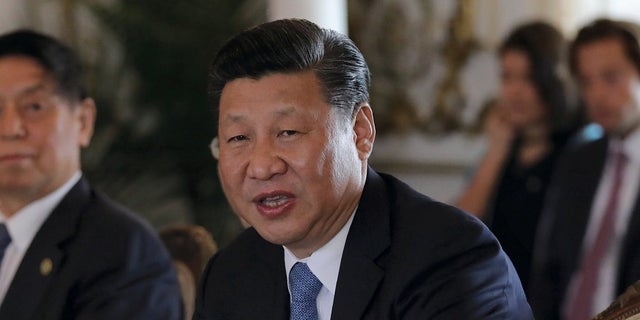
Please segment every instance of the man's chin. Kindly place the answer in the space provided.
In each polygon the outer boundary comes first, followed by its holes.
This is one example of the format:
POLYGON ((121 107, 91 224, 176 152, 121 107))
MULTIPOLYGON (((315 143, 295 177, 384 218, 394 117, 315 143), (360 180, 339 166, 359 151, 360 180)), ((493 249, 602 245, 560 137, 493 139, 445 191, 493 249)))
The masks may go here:
POLYGON ((253 225, 254 228, 263 239, 273 244, 278 245, 285 245, 293 241, 292 240, 293 236, 289 235, 289 231, 275 226, 253 225))

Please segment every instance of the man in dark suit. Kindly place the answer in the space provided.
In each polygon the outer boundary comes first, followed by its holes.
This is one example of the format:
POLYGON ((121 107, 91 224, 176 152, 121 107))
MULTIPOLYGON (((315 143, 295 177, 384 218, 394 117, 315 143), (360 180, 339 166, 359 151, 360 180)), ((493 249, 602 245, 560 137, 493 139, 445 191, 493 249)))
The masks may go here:
POLYGON ((178 283, 169 256, 153 230, 139 218, 92 189, 80 172, 80 148, 88 146, 93 132, 95 113, 94 101, 86 96, 80 63, 71 49, 51 37, 24 30, 0 35, 0 319, 180 319, 182 314, 178 283))
POLYGON ((540 227, 539 242, 536 252, 531 302, 537 319, 589 319, 605 308, 627 287, 640 278, 640 208, 638 204, 638 185, 640 170, 640 50, 638 42, 637 26, 619 21, 598 20, 580 29, 571 47, 570 62, 572 72, 578 83, 587 114, 591 120, 600 125, 606 134, 600 139, 580 145, 568 151, 558 164, 544 211, 544 222, 540 227))
POLYGON ((221 49, 212 64, 210 89, 217 114, 218 136, 212 145, 223 189, 234 211, 251 226, 234 242, 211 259, 201 280, 193 319, 531 319, 531 312, 513 267, 496 240, 480 221, 457 209, 429 199, 391 176, 375 172, 367 164, 373 145, 376 131, 368 94, 369 74, 365 60, 351 40, 336 32, 320 28, 309 21, 291 19, 267 23, 239 34, 221 49))

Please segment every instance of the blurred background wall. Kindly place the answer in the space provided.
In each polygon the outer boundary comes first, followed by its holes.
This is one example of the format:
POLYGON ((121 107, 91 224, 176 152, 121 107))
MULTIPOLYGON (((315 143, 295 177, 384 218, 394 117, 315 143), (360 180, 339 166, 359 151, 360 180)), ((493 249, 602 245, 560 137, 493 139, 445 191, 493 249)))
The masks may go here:
POLYGON ((362 50, 372 70, 372 102, 379 132, 371 162, 375 168, 396 174, 418 189, 441 201, 450 201, 457 195, 484 149, 478 121, 483 106, 497 90, 498 74, 494 50, 499 40, 515 25, 534 19, 541 19, 555 24, 570 38, 581 25, 601 16, 640 21, 640 4, 634 0, 225 0, 192 0, 170 1, 144 0, 0 0, 0 32, 26 27, 50 33, 67 41, 80 53, 87 67, 91 92, 98 102, 98 127, 91 146, 83 155, 84 171, 98 188, 141 214, 158 228, 171 223, 192 222, 205 226, 223 246, 243 228, 227 206, 217 179, 215 162, 209 154, 208 144, 215 135, 206 96, 207 65, 215 52, 232 34, 267 20, 288 17, 303 17, 350 35, 362 50))

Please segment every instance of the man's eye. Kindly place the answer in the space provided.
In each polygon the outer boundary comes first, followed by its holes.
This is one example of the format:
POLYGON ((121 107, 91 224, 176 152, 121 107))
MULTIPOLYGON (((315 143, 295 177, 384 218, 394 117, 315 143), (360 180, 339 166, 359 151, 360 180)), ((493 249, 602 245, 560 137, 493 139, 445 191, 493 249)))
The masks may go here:
POLYGON ((228 138, 228 142, 237 142, 247 140, 247 137, 244 135, 236 135, 238 136, 234 136, 229 139, 228 138))
POLYGON ((44 108, 43 107, 40 103, 33 103, 25 106, 25 110, 28 111, 32 111, 30 112, 36 111, 40 111, 44 108))
POLYGON ((19 107, 19 111, 22 116, 29 118, 39 117, 43 115, 45 110, 45 106, 41 103, 33 102, 35 103, 28 103, 24 104, 19 107))
POLYGON ((280 135, 283 136, 292 136, 298 134, 298 131, 294 130, 285 130, 281 131, 280 135))

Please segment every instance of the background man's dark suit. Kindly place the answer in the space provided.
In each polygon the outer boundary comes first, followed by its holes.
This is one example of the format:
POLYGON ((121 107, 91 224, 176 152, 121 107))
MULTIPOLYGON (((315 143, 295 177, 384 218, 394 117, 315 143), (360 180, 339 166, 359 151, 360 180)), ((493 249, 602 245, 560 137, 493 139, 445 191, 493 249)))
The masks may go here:
POLYGON ((114 319, 118 320, 143 319, 180 319, 182 312, 178 285, 169 256, 161 243, 150 228, 132 214, 92 190, 86 180, 81 179, 61 201, 41 227, 27 251, 0 308, 0 319, 14 320, 29 319, 114 319))
MULTIPOLYGON (((338 278, 332 314, 333 319, 531 319, 529 307, 522 292, 520 281, 495 239, 479 221, 451 207, 434 201, 414 191, 393 177, 376 173, 370 168, 362 197, 346 241, 338 278), (471 313, 466 308, 479 311, 471 313)), ((213 258, 205 271, 199 291, 194 319, 289 319, 289 300, 282 247, 266 242, 251 227, 231 245, 213 258)))
MULTIPOLYGON (((608 144, 608 138, 602 138, 577 147, 569 152, 560 160, 548 198, 544 213, 544 219, 540 234, 540 245, 537 249, 532 292, 530 299, 538 319, 558 319, 572 275, 579 266, 583 240, 588 224, 592 206, 601 176, 604 170, 608 144)), ((636 199, 628 228, 635 231, 626 232, 620 259, 616 287, 616 295, 620 294, 630 285, 640 278, 640 216, 640 208, 636 199)), ((627 179, 639 177, 624 177, 627 179)))

